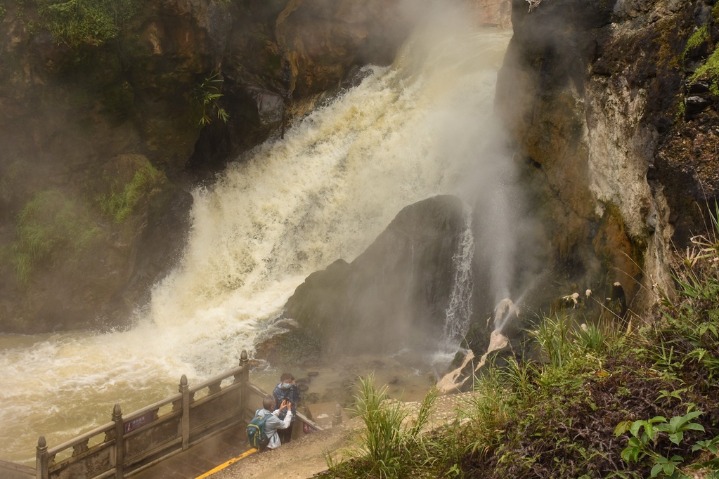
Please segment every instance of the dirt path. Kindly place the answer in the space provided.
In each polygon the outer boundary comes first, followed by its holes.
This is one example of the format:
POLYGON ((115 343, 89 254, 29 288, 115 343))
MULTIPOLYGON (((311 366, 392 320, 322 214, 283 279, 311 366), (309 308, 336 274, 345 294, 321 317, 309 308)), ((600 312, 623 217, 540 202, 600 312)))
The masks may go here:
MULTIPOLYGON (((361 420, 355 418, 331 429, 302 437, 282 446, 277 450, 253 455, 211 476, 211 479, 242 479, 265 478, 274 476, 292 479, 306 479, 327 469, 326 455, 331 452, 334 458, 343 456, 352 449, 356 449, 363 426, 361 420)), ((428 429, 433 429, 449 423, 457 417, 457 409, 466 407, 467 400, 472 398, 475 393, 461 393, 463 394, 448 395, 439 397, 433 407, 428 429)), ((420 406, 418 402, 404 403, 415 410, 420 406)))

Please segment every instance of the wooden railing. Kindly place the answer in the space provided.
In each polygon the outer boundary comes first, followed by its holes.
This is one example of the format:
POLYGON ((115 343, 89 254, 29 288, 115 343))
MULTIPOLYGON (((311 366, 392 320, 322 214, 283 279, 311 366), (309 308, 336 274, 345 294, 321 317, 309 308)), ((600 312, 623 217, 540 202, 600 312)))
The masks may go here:
MULTIPOLYGON (((124 416, 119 405, 115 404, 111 421, 69 441, 49 449, 43 436, 39 438, 36 456, 36 479, 61 479, 77 477, 93 479, 130 477, 221 432, 249 421, 266 393, 249 382, 249 363, 246 351, 242 351, 239 366, 231 370, 206 380, 194 387, 189 387, 187 379, 183 374, 176 394, 124 416)), ((315 431, 322 429, 302 414, 298 414, 299 423, 309 424, 315 431)))

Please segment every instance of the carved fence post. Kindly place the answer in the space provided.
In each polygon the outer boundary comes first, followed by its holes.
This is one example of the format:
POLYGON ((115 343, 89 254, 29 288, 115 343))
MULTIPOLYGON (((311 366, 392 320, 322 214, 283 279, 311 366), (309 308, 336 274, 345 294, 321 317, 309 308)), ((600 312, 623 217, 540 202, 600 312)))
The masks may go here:
POLYGON ((115 477, 118 479, 122 479, 124 476, 124 462, 125 458, 124 435, 124 421, 123 421, 121 408, 119 404, 115 404, 112 413, 112 420, 115 425, 115 477))
POLYGON ((244 417, 246 409, 249 408, 249 360, 247 350, 242 350, 240 357, 240 365, 242 368, 240 375, 240 380, 241 384, 240 389, 241 390, 240 397, 240 418, 244 417))
POLYGON ((181 424, 182 446, 182 450, 186 450, 189 448, 190 430, 190 398, 188 382, 186 375, 182 375, 179 387, 179 391, 182 395, 182 411, 181 424))
POLYGON ((342 422, 342 409, 339 403, 336 406, 334 415, 332 419, 332 427, 337 426, 341 424, 342 422))
POLYGON ((36 451, 36 479, 48 479, 49 475, 48 466, 48 450, 46 440, 44 436, 40 436, 38 440, 36 451))

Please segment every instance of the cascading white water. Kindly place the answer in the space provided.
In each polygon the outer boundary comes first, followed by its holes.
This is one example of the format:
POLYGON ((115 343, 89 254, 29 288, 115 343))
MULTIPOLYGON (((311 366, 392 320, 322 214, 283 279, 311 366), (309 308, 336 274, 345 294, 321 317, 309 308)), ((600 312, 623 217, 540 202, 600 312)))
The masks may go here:
POLYGON ((216 185, 195 191, 190 237, 180 267, 154 288, 149 310, 131 331, 102 334, 72 333, 32 336, 0 336, 0 369, 4 377, 0 395, 0 459, 31 463, 38 435, 45 435, 51 446, 108 421, 113 405, 119 402, 126 413, 175 392, 181 373, 193 381, 236 366, 240 349, 251 349, 261 321, 274 315, 306 276, 340 258, 352 261, 380 233, 403 206, 435 194, 457 193, 468 168, 478 170, 493 159, 483 157, 491 115, 496 74, 511 33, 492 31, 473 31, 453 25, 452 32, 426 29, 408 45, 391 68, 370 67, 362 83, 295 124, 283 138, 267 142, 230 167, 216 185))
POLYGON ((453 286, 450 297, 450 301, 446 311, 444 334, 444 341, 448 347, 448 351, 452 354, 467 332, 472 311, 472 292, 473 288, 472 267, 475 246, 472 228, 472 210, 466 207, 465 216, 465 230, 461 237, 458 249, 453 258, 453 266, 455 272, 453 286))

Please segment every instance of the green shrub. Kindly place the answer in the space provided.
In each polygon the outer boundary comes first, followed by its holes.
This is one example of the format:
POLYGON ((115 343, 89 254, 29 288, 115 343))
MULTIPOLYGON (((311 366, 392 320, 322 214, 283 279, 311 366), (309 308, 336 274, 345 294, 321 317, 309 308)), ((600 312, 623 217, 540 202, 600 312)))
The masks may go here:
POLYGON ((37 0, 42 26, 49 30, 55 40, 73 47, 84 45, 101 45, 117 36, 124 23, 132 17, 137 11, 139 4, 137 0, 37 0))
POLYGON ((124 222, 135 210, 141 199, 146 198, 151 192, 165 181, 165 176, 148 162, 145 162, 136 170, 131 180, 124 184, 113 184, 111 188, 111 193, 101 198, 101 207, 104 213, 112 217, 118 223, 124 222))
POLYGON ((89 242, 99 234, 99 230, 94 224, 82 205, 59 190, 48 190, 37 194, 26 204, 19 215, 17 229, 17 239, 13 246, 13 260, 18 278, 22 282, 27 282, 37 266, 43 263, 51 263, 59 258, 61 252, 71 256, 80 255, 89 242))

